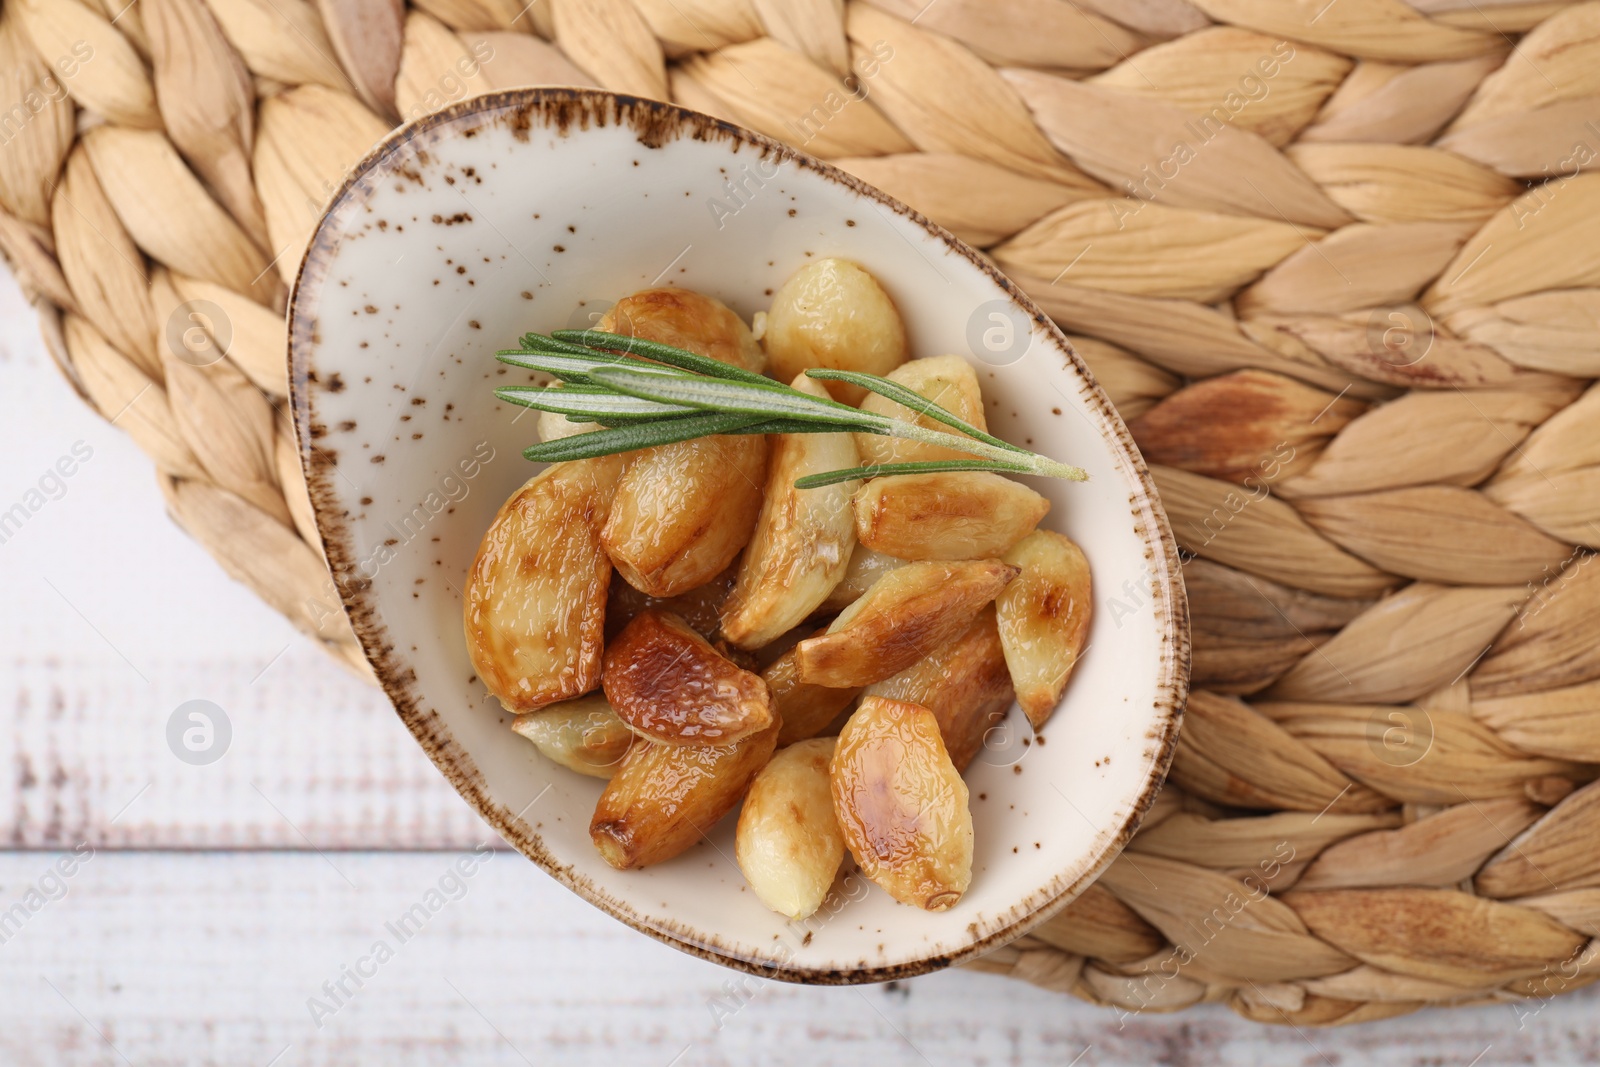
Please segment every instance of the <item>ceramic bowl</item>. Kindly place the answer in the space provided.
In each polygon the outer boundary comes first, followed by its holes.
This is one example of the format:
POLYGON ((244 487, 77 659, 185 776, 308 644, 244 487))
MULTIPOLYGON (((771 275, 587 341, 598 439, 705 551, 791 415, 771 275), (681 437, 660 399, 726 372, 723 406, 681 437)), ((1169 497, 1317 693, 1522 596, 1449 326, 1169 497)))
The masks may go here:
POLYGON ((469 99, 390 134, 351 173, 318 226, 292 295, 290 343, 295 410, 313 507, 336 583, 371 664, 403 721, 449 781, 498 833, 562 884, 635 929, 708 959, 788 980, 825 983, 873 981, 919 973, 984 953, 1059 911, 1105 867, 1134 833, 1169 764, 1187 683, 1188 642, 1178 556, 1152 483, 1121 420, 1057 328, 981 257, 915 212, 841 172, 760 135, 662 103, 579 90, 524 90, 469 99), (1056 713, 1035 741, 1016 707, 968 771, 976 836, 972 887, 952 910, 935 914, 897 904, 857 874, 842 876, 821 912, 793 924, 761 906, 733 861, 733 815, 675 861, 622 873, 602 863, 586 832, 602 783, 554 765, 509 729, 510 717, 473 676, 461 628, 462 585, 479 540, 500 503, 536 471, 519 453, 536 440, 535 417, 497 401, 492 388, 529 379, 493 358, 525 331, 588 325, 615 298, 648 285, 681 285, 719 297, 749 319, 789 274, 815 256, 855 259, 879 279, 902 311, 916 357, 961 352, 978 365, 992 432, 1089 470, 1087 484, 1032 480, 1054 505, 1044 524, 1076 539, 1091 561, 1096 598, 1089 647, 1056 713))

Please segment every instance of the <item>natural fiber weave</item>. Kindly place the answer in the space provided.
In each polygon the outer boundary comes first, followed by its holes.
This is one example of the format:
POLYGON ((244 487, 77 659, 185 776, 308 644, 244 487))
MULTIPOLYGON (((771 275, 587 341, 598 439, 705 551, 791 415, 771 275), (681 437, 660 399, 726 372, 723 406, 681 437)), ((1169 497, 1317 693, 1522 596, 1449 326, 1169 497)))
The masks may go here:
MULTIPOLYGON (((1063 916, 976 965, 1137 1013, 1221 1000, 1252 1019, 1305 1026, 1378 1019, 1432 1004, 1544 998, 1591 982, 1600 902, 1600 644, 1600 524, 1600 322, 1600 75, 1600 4, 1532 0, 870 0, 415 0, 4 0, 0 39, 0 247, 39 305, 48 346, 82 396, 151 454, 172 514, 236 576, 358 670, 364 669, 319 555, 284 407, 283 295, 322 205, 349 165, 391 126, 468 94, 531 84, 586 84, 673 99, 799 145, 884 188, 984 249, 1070 332, 1144 447, 1189 563, 1195 688, 1168 786, 1131 849, 1063 916)), ((1140 611, 1133 585, 1099 593, 1096 611, 1140 611)))

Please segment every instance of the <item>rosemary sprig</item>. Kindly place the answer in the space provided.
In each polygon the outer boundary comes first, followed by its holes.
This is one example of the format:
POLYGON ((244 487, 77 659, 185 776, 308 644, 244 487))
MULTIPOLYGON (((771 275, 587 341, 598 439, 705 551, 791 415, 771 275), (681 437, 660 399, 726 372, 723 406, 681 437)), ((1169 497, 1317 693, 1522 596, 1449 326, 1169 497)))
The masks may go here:
POLYGON ((975 459, 867 465, 798 478, 796 488, 814 488, 860 478, 945 471, 992 471, 1085 481, 1087 473, 984 433, 946 409, 888 379, 865 373, 823 369, 806 371, 812 379, 845 381, 880 395, 959 432, 949 433, 808 394, 760 375, 665 344, 599 331, 561 331, 546 335, 529 333, 520 339, 521 349, 499 352, 501 362, 554 376, 560 385, 503 387, 495 394, 510 403, 565 415, 572 422, 599 424, 603 428, 533 445, 522 453, 530 460, 550 462, 585 459, 716 434, 820 433, 837 432, 872 433, 941 446, 972 455, 975 459))

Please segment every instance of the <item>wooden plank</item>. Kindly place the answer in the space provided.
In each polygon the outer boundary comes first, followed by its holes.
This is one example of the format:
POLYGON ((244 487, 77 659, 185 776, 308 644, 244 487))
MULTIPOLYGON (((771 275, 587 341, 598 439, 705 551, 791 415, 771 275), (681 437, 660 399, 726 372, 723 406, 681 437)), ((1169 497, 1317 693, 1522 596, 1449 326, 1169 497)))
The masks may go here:
MULTIPOLYGON (((596 913, 516 855, 410 854, 166 854, 98 852, 64 881, 65 895, 30 914, 0 947, 0 982, 8 992, 0 1060, 8 1065, 227 1064, 293 1066, 330 1064, 630 1064, 785 1063, 1146 1065, 1215 1063, 1293 1065, 1357 1063, 1378 1067, 1591 1062, 1600 1027, 1593 993, 1558 999, 1521 1021, 1507 1006, 1436 1012, 1354 1029, 1304 1032, 1246 1024, 1218 1008, 1130 1019, 1010 980, 952 971, 890 987, 815 989, 746 979, 655 943, 596 913), (380 941, 394 954, 380 963, 373 952, 380 941)), ((49 854, 0 854, 0 912, 25 898, 29 886, 57 893, 49 854)))
POLYGON ((333 664, 222 570, 167 518, 147 460, 120 431, 104 422, 74 396, 44 351, 29 309, 8 277, 0 279, 0 361, 6 385, 0 400, 0 513, 23 501, 27 518, 0 531, 0 705, 0 845, 49 848, 86 840, 103 847, 377 848, 454 847, 476 840, 483 824, 432 768, 380 695, 333 664), (195 698, 222 706, 234 733, 223 759, 200 767, 181 761, 167 746, 167 721, 178 706, 195 698), (50 475, 63 456, 73 460, 67 477, 50 475))

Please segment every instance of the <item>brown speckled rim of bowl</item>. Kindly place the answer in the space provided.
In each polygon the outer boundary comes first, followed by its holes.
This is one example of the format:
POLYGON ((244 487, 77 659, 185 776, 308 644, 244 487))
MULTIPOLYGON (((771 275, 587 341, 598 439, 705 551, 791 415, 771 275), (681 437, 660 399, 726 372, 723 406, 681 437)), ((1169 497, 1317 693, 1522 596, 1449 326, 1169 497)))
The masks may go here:
POLYGON ((602 910, 652 938, 708 960, 762 977, 818 985, 870 983, 914 976, 977 957, 1012 940, 1057 913, 1094 881, 1132 838, 1162 784, 1171 761, 1188 689, 1190 657, 1187 605, 1175 542, 1151 477, 1126 427, 1087 367, 1053 321, 982 256, 918 212, 836 168, 763 135, 675 105, 596 90, 543 88, 502 91, 461 101, 391 132, 352 168, 322 216, 300 266, 289 302, 289 375, 296 432, 315 519, 339 595, 369 663, 404 723, 444 776, 498 833, 562 884, 602 910), (1156 688, 1158 724, 1145 738, 1154 747, 1147 785, 1120 828, 1100 831, 1099 853, 1090 869, 1068 884, 1059 877, 1026 898, 1045 897, 1045 902, 1026 915, 958 951, 891 966, 807 968, 743 956, 713 936, 643 916, 555 858, 528 824, 488 797, 480 770, 417 691, 415 673, 387 636, 371 597, 371 582, 358 575, 352 535, 332 484, 335 458, 308 443, 324 432, 316 413, 315 324, 299 313, 302 297, 322 285, 339 236, 330 220, 343 202, 364 195, 363 180, 380 160, 404 143, 472 115, 506 123, 522 138, 536 124, 563 132, 574 128, 628 124, 650 148, 685 135, 700 140, 728 140, 809 170, 918 224, 982 270, 1037 323, 1090 388, 1094 403, 1140 490, 1129 500, 1156 585, 1154 608, 1163 646, 1156 688))

